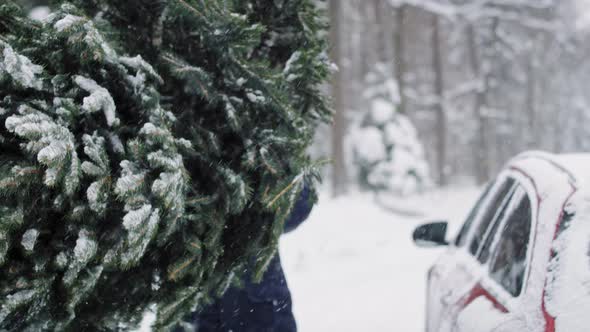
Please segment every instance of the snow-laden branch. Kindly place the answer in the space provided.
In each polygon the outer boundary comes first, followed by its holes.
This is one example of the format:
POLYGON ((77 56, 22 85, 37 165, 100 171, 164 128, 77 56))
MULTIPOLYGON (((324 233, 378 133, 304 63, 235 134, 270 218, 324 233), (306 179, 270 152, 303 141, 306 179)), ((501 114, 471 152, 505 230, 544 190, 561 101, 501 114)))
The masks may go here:
POLYGON ((520 8, 526 8, 538 10, 550 9, 556 5, 556 0, 537 0, 533 1, 529 0, 485 0, 483 1, 490 5, 497 6, 522 9, 520 8))
POLYGON ((403 92, 405 97, 411 100, 416 104, 425 107, 433 107, 442 102, 439 97, 435 95, 429 94, 431 95, 425 95, 418 92, 412 89, 405 89, 403 92))
POLYGON ((439 104, 445 105, 457 99, 470 94, 478 92, 483 90, 483 81, 479 79, 475 79, 471 81, 468 81, 444 92, 442 98, 438 96, 430 94, 428 96, 411 89, 407 89, 404 91, 404 95, 415 103, 423 107, 433 107, 439 104))
POLYGON ((444 94, 444 99, 451 101, 469 94, 476 92, 482 91, 484 88, 484 82, 480 79, 474 79, 476 80, 468 81, 459 85, 450 90, 447 90, 444 94))
POLYGON ((493 107, 485 106, 486 107, 482 107, 482 116, 488 119, 490 119, 502 121, 508 121, 509 119, 508 114, 510 114, 507 109, 502 109, 493 107))
POLYGON ((473 23, 483 19, 492 19, 496 18, 502 21, 506 21, 519 24, 521 26, 535 30, 540 30, 550 32, 552 32, 558 29, 560 25, 555 21, 536 18, 530 15, 494 8, 485 7, 483 8, 466 8, 466 10, 458 11, 459 14, 466 20, 473 23))
POLYGON ((550 9, 554 4, 554 0, 549 0, 539 1, 535 3, 529 0, 484 0, 476 1, 462 5, 458 5, 446 2, 442 2, 435 0, 389 0, 388 3, 395 8, 405 5, 421 9, 425 11, 442 17, 451 21, 466 21, 470 23, 475 23, 483 19, 490 19, 494 18, 504 21, 509 21, 534 30, 553 31, 557 30, 561 26, 556 22, 549 19, 536 18, 532 15, 525 12, 517 12, 523 9, 530 9, 537 10, 550 9))
POLYGON ((398 8, 404 5, 406 5, 422 9, 423 10, 446 18, 452 20, 457 16, 458 6, 448 3, 442 3, 438 1, 434 0, 388 0, 389 4, 393 7, 398 8))

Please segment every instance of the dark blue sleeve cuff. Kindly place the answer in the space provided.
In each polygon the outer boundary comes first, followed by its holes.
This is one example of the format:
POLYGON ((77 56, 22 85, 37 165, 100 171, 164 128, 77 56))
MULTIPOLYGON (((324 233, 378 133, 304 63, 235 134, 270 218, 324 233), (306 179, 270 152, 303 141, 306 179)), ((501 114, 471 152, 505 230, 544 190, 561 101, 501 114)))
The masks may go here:
POLYGON ((287 233, 292 231, 298 227, 302 223, 307 219, 311 212, 313 207, 311 200, 311 191, 307 184, 305 185, 296 203, 290 216, 287 220, 285 224, 284 232, 287 233))

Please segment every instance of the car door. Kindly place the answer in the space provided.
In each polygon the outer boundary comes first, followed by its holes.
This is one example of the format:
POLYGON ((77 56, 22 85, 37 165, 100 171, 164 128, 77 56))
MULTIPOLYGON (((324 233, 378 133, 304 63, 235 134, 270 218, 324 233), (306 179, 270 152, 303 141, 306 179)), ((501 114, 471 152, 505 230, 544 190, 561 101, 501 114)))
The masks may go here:
POLYGON ((473 254, 469 254, 468 248, 473 246, 477 249, 488 227, 496 215, 512 192, 514 184, 514 179, 502 175, 485 190, 466 220, 455 241, 430 270, 428 280, 427 325, 427 331, 433 332, 440 331, 440 327, 448 320, 448 313, 451 307, 474 282, 474 277, 469 268, 466 256, 477 254, 476 249, 473 254))
POLYGON ((458 314, 462 311, 464 307, 463 303, 472 297, 479 296, 482 291, 479 286, 479 282, 482 277, 482 270, 483 256, 488 244, 486 240, 493 237, 497 229, 498 221, 503 219, 506 213, 507 208, 516 189, 516 181, 513 177, 507 176, 482 212, 481 216, 468 238, 464 249, 458 251, 457 258, 457 263, 448 279, 447 285, 448 289, 441 299, 444 308, 440 322, 438 332, 447 332, 452 331, 457 319, 458 314))
POLYGON ((490 225, 488 234, 478 251, 477 260, 481 265, 482 276, 468 295, 458 302, 456 319, 451 331, 456 332, 479 332, 502 331, 506 332, 522 330, 526 325, 524 317, 519 316, 518 304, 523 297, 523 292, 530 261, 529 246, 533 232, 533 204, 527 192, 522 185, 516 184, 510 201, 506 206, 501 216, 490 225))
POLYGON ((492 190, 494 189, 497 182, 492 182, 485 189, 474 206, 471 210, 449 250, 444 253, 430 270, 428 277, 428 282, 426 314, 426 331, 435 331, 438 327, 440 317, 444 308, 441 300, 446 291, 448 291, 449 283, 448 278, 452 271, 450 267, 455 264, 455 251, 459 248, 464 246, 468 238, 468 235, 477 219, 481 213, 483 207, 490 198, 492 190))

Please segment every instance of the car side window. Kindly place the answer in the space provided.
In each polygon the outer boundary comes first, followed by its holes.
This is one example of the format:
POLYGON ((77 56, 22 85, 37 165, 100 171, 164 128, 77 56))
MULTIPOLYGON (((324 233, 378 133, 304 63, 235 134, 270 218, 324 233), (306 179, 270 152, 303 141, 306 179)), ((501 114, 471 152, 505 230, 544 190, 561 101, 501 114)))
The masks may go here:
POLYGON ((491 224, 487 233, 483 244, 478 251, 477 258, 480 263, 485 264, 488 260, 490 256, 491 251, 496 243, 499 236, 498 230, 503 223, 507 214, 509 214, 511 210, 509 209, 513 208, 513 202, 516 197, 520 197, 525 191, 517 185, 515 185, 510 192, 503 201, 501 208, 499 208, 491 224))
POLYGON ((501 285, 511 294, 516 297, 520 295, 523 285, 527 263, 526 259, 530 236, 532 223, 532 215, 531 202, 527 194, 522 189, 522 194, 515 196, 508 211, 499 240, 492 257, 490 265, 490 276, 501 285))
POLYGON ((463 247, 467 243, 468 239, 468 234, 474 222, 481 213, 481 209, 483 204, 489 196, 491 189, 494 185, 494 182, 490 182, 486 187, 484 191, 481 195, 473 208, 470 212, 462 227, 455 240, 455 246, 459 247, 463 247))
POLYGON ((501 185, 501 187, 495 192, 494 192, 490 202, 486 207, 480 222, 476 226, 474 233, 469 245, 469 251, 472 255, 476 256, 480 247, 482 244, 487 233, 487 231, 490 225, 504 205, 506 199, 512 192, 515 180, 511 178, 507 178, 501 185))

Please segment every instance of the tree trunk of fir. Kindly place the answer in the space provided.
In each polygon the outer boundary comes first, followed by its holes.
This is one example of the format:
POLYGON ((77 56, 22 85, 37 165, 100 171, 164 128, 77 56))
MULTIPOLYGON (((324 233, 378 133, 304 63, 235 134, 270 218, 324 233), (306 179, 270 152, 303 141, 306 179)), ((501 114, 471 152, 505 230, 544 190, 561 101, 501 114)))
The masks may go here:
POLYGON ((483 184, 488 181, 490 174, 488 155, 489 153, 488 130, 487 120, 483 109, 487 103, 487 78, 482 71, 477 45, 474 27, 472 24, 467 27, 468 47, 468 51, 470 63, 473 75, 476 80, 480 81, 476 93, 474 107, 474 113, 477 123, 476 145, 474 144, 475 171, 477 183, 483 184))
POLYGON ((433 15, 432 24, 433 69, 435 75, 434 79, 435 87, 435 93, 439 101, 435 104, 436 120, 437 156, 437 181, 440 186, 446 186, 448 181, 446 174, 447 152, 447 120, 445 112, 444 89, 444 78, 442 54, 441 29, 438 15, 433 15))
POLYGON ((394 64, 395 76, 398 84, 400 97, 399 112, 403 114, 407 114, 407 104, 405 94, 405 75, 406 69, 405 56, 405 42, 404 38, 405 34, 404 28, 405 24, 404 23, 405 19, 406 5, 402 5, 395 9, 395 22, 394 45, 394 64))
POLYGON ((526 120, 527 130, 526 143, 528 149, 533 149, 537 146, 536 129, 536 125, 537 121, 536 117, 535 100, 535 89, 536 83, 534 63, 535 60, 532 51, 526 62, 526 85, 526 120))
POLYGON ((386 30, 386 21, 384 8, 382 0, 373 0, 373 6, 375 18, 375 27, 377 35, 377 46, 376 44, 377 58, 379 63, 383 63, 387 61, 387 53, 386 30))
MULTIPOLYGON (((358 11, 358 20, 361 22, 360 47, 359 51, 361 60, 360 65, 360 80, 361 84, 360 87, 362 88, 367 74, 371 69, 371 61, 370 57, 371 47, 371 42, 373 41, 371 37, 371 28, 370 19, 367 17, 370 13, 370 8, 364 2, 359 4, 358 11)), ((332 43, 335 44, 334 36, 332 36, 332 43)))
MULTIPOLYGON (((332 177, 333 195, 336 196, 346 193, 347 189, 344 143, 346 120, 345 110, 343 100, 342 79, 341 81, 342 70, 337 70, 333 76, 333 85, 332 83, 334 106, 334 115, 332 135, 332 148, 333 168, 332 177)), ((330 0, 331 35, 332 45, 331 53, 332 59, 337 65, 341 66, 341 50, 340 27, 340 22, 342 14, 341 7, 341 0, 330 0)))

